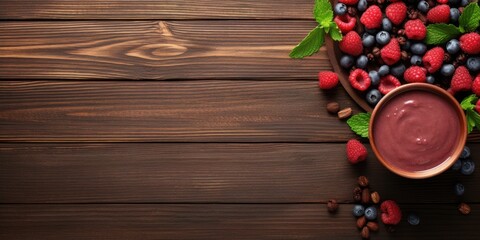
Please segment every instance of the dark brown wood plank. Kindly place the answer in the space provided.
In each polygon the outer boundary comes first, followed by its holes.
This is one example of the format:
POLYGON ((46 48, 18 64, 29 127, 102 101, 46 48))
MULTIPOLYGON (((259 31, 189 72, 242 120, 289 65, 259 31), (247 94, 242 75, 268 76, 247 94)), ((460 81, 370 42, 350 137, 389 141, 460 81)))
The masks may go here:
MULTIPOLYGON (((357 176, 364 174, 370 178, 372 189, 378 191, 383 199, 391 198, 403 203, 454 203, 459 200, 453 194, 453 185, 457 182, 462 182, 466 188, 465 201, 480 202, 480 175, 464 176, 457 172, 447 172, 437 177, 425 180, 410 180, 394 175, 384 168, 371 153, 367 164, 353 166, 347 162, 345 154, 345 144, 339 144, 105 144, 0 144, 0 203, 98 203, 168 203, 172 202, 201 203, 291 203, 308 202, 315 203, 324 202, 333 197, 342 202, 352 202, 352 190, 356 183, 357 176)), ((480 156, 480 144, 470 144, 474 160, 480 156)))
POLYGON ((155 1, 151 0, 124 1, 122 0, 108 0, 104 1, 92 0, 77 1, 71 0, 52 0, 46 1, 24 0, 2 0, 0 3, 0 19, 166 19, 164 20, 173 19, 290 19, 294 18, 305 19, 312 19, 312 15, 313 1, 307 0, 298 0, 294 1, 284 0, 264 0, 260 1, 250 0, 225 0, 221 1, 209 0, 186 1, 170 0, 155 1))
MULTIPOLYGON (((323 204, 249 204, 209 205, 169 204, 152 205, 147 204, 111 205, 107 204, 97 205, 77 205, 64 204, 60 205, 0 205, 0 238, 5 239, 113 239, 117 240, 126 239, 280 239, 361 239, 351 212, 352 205, 341 205, 338 214, 331 216, 323 204)), ((414 211, 421 215, 421 226, 409 226, 404 218, 393 233, 387 233, 384 225, 380 223, 380 232, 372 234, 372 239, 444 239, 446 236, 458 239, 479 239, 478 222, 480 221, 479 204, 472 204, 472 215, 463 216, 458 213, 455 204, 441 205, 425 205, 400 205, 405 213, 414 211)))
POLYGON ((300 60, 293 60, 288 57, 289 52, 315 25, 315 21, 236 21, 52 21, 41 21, 3 22, 0 26, 0 78, 7 79, 141 79, 263 79, 267 80, 284 79, 307 79, 314 80, 319 70, 332 70, 324 47, 316 56, 300 60))
POLYGON ((352 106, 355 111, 360 111, 341 88, 327 95, 323 92, 319 92, 316 82, 310 81, 142 81, 86 81, 82 82, 64 81, 0 81, 0 141, 33 142, 67 141, 72 142, 143 142, 147 141, 192 142, 321 142, 344 141, 354 136, 346 124, 326 112, 325 106, 329 99, 337 100, 344 106, 352 106))

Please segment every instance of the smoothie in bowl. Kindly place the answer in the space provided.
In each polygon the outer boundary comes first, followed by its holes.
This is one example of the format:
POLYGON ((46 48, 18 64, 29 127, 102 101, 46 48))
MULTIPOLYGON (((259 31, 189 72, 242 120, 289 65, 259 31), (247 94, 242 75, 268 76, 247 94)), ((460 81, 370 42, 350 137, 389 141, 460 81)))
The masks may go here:
POLYGON ((374 110, 370 121, 369 136, 371 145, 375 154, 381 163, 396 174, 409 178, 426 178, 439 174, 449 168, 457 159, 461 153, 466 140, 467 133, 465 117, 463 111, 457 101, 446 91, 430 84, 415 83, 402 86, 387 94, 379 103, 374 110))

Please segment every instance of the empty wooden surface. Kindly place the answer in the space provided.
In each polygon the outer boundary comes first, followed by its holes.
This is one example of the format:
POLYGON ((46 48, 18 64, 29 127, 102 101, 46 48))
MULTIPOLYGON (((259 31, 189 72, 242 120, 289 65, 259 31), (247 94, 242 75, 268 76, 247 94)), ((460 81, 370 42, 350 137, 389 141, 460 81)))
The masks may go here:
MULTIPOLYGON (((342 107, 352 107, 355 113, 361 111, 341 87, 327 92, 319 91, 315 80, 318 71, 332 69, 325 47, 313 57, 302 60, 289 60, 288 53, 316 23, 311 18, 312 1, 259 0, 231 1, 202 0, 198 1, 139 1, 4 0, 0 5, 0 239, 340 239, 360 239, 352 212, 352 190, 359 175, 364 174, 370 178, 372 189, 378 191, 383 199, 394 199, 400 203, 404 216, 395 233, 387 233, 382 223, 380 233, 372 234, 372 239, 479 239, 478 225, 480 208, 479 175, 465 176, 451 170, 435 178, 423 180, 408 180, 392 174, 379 164, 371 152, 366 163, 352 167, 345 159, 345 142, 355 136, 344 122, 325 112, 325 103, 338 100, 342 107), (326 211, 325 202, 332 197, 341 202, 339 214, 331 215, 326 211), (414 211, 421 216, 421 226, 413 227, 407 224, 405 215, 414 211), (461 200, 472 205, 472 215, 461 216, 455 208, 461 200), (455 198, 452 187, 458 181, 466 186, 466 195, 455 198)), ((480 156, 479 135, 477 131, 468 138, 473 160, 480 156)))

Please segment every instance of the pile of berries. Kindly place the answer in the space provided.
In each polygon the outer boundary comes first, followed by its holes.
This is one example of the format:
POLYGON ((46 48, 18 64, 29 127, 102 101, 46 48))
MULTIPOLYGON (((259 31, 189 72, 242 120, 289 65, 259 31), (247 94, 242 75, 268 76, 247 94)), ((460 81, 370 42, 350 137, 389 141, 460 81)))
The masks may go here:
MULTIPOLYGON (((454 95, 458 92, 465 91, 471 91, 480 96, 480 34, 476 31, 464 34, 441 45, 427 45, 425 41, 428 24, 443 23, 458 25, 459 17, 469 0, 404 0, 340 0, 334 6, 335 22, 343 34, 343 39, 338 43, 338 47, 344 54, 339 60, 340 66, 350 72, 348 80, 353 88, 365 94, 367 102, 373 106, 386 94, 403 83, 424 82, 435 84, 444 88, 454 95)), ((337 79, 330 79, 332 83, 337 79)))

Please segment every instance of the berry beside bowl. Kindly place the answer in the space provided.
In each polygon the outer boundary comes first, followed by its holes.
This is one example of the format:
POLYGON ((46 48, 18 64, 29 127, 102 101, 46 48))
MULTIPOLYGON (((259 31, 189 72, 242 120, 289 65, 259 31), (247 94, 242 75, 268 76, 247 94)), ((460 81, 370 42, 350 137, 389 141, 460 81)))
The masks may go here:
POLYGON ((388 169, 401 176, 414 179, 427 178, 440 174, 451 167, 461 155, 466 141, 467 131, 465 116, 462 108, 455 98, 442 88, 426 83, 411 83, 396 88, 384 96, 373 110, 369 126, 369 138, 372 149, 379 161, 388 169))

